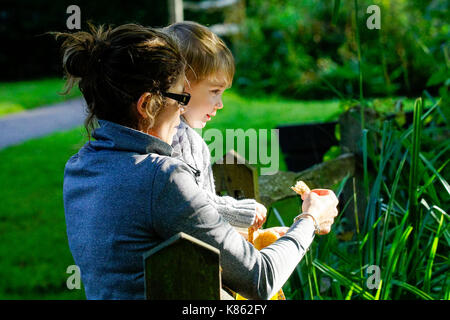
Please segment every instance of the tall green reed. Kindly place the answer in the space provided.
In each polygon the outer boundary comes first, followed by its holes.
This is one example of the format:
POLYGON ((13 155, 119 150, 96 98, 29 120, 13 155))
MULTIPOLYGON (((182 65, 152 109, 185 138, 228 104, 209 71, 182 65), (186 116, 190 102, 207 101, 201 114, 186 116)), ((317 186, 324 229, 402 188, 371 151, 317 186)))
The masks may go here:
POLYGON ((370 190, 364 221, 360 221, 361 234, 354 241, 346 242, 337 241, 334 234, 326 236, 315 246, 311 255, 317 257, 311 262, 317 272, 313 273, 310 267, 300 269, 310 281, 304 283, 313 299, 398 299, 402 298, 425 299, 443 299, 449 295, 449 253, 450 243, 448 214, 440 205, 447 209, 450 196, 449 184, 442 174, 449 161, 444 159, 446 154, 436 149, 430 150, 436 155, 433 162, 428 161, 420 151, 420 144, 423 122, 427 117, 439 117, 437 102, 423 114, 421 99, 417 99, 413 124, 405 130, 396 129, 390 121, 383 122, 382 129, 368 129, 368 133, 375 131, 380 139, 380 144, 368 143, 363 152, 372 168, 364 175, 370 190), (367 281, 369 276, 364 276, 364 272, 369 265, 380 266, 381 276, 378 288, 368 290, 367 281), (317 285, 325 275, 334 281, 327 292, 318 292, 317 285), (413 216, 410 203, 417 204, 424 214, 413 216), (325 247, 327 254, 318 255, 325 247), (392 165, 397 169, 392 171, 388 170, 392 165), (432 206, 427 201, 433 201, 432 206), (439 163, 439 168, 434 167, 439 163))
MULTIPOLYGON (((328 235, 316 240, 304 260, 297 268, 292 278, 296 281, 290 285, 295 293, 291 298, 314 299, 398 299, 402 298, 425 299, 450 299, 450 232, 449 227, 450 185, 444 172, 448 171, 450 142, 446 140, 426 145, 427 153, 421 148, 423 138, 449 129, 448 123, 441 109, 442 100, 436 99, 425 90, 426 100, 419 98, 415 101, 413 123, 405 129, 397 128, 394 122, 385 120, 378 126, 366 126, 364 115, 365 104, 363 91, 362 58, 358 16, 358 0, 354 0, 355 39, 357 48, 359 75, 359 93, 361 117, 364 197, 368 200, 363 222, 358 220, 358 215, 355 210, 355 236, 349 241, 339 241, 334 230, 328 235), (377 265, 381 271, 378 287, 370 290, 367 285, 368 275, 364 276, 367 266, 377 265), (330 287, 323 289, 320 285, 323 278, 331 279, 330 287), (431 101, 429 108, 425 108, 426 101, 431 101), (443 122, 443 131, 437 124, 443 122)), ((338 226, 349 202, 358 200, 356 191, 352 200, 348 199, 334 226, 338 226)), ((336 23, 341 1, 335 0, 332 23, 336 23)), ((355 183, 353 178, 349 177, 339 185, 340 191, 346 183, 355 183)), ((278 214, 279 221, 284 224, 282 214, 278 214)), ((332 84, 326 83, 334 92, 332 84)), ((343 94, 336 92, 341 99, 343 94)))

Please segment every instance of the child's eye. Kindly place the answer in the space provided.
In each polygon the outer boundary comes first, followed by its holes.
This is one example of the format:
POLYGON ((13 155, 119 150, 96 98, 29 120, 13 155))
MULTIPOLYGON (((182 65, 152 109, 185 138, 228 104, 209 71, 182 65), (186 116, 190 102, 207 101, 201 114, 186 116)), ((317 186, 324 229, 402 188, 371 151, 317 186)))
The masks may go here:
POLYGON ((220 92, 220 90, 211 90, 211 91, 214 95, 218 95, 220 92))

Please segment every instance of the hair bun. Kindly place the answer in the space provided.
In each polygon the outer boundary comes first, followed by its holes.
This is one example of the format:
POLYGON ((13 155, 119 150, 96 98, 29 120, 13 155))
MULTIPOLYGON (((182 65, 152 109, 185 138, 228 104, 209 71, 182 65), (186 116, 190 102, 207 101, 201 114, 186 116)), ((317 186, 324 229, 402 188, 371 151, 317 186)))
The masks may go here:
POLYGON ((61 36, 65 38, 62 48, 64 53, 63 62, 63 67, 69 75, 79 78, 87 76, 92 71, 97 69, 100 64, 101 60, 105 53, 111 46, 111 42, 98 37, 104 37, 107 35, 102 33, 102 29, 100 28, 99 32, 90 33, 81 31, 72 34, 66 33, 61 33, 57 34, 57 38, 61 36))
POLYGON ((93 35, 86 32, 77 32, 72 34, 68 33, 58 33, 56 36, 57 38, 62 37, 65 39, 62 45, 63 55, 63 67, 67 73, 71 76, 80 78, 85 76, 88 74, 90 66, 89 65, 92 50, 94 42, 95 41, 93 35))
POLYGON ((96 64, 100 62, 105 53, 109 48, 112 44, 108 41, 96 39, 91 54, 90 61, 91 66, 96 64))
POLYGON ((64 63, 64 67, 69 74, 75 77, 83 77, 88 74, 89 66, 89 62, 90 56, 88 50, 68 50, 65 52, 64 63))

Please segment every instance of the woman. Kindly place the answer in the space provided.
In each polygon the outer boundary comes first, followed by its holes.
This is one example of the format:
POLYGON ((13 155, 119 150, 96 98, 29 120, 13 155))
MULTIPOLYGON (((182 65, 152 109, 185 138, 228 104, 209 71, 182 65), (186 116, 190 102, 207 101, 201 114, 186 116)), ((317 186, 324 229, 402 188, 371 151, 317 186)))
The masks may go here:
POLYGON ((130 23, 113 29, 91 28, 90 32, 64 33, 56 35, 65 39, 62 48, 64 52, 63 64, 68 77, 68 91, 77 81, 88 106, 87 130, 92 129, 94 121, 98 120, 99 126, 91 135, 97 140, 86 143, 66 164, 63 191, 67 230, 70 249, 76 264, 80 267, 82 279, 88 299, 144 299, 143 254, 166 239, 182 231, 220 249, 223 283, 233 290, 248 298, 267 299, 280 289, 302 257, 313 239, 315 227, 321 224, 322 230, 330 227, 336 214, 337 198, 332 194, 321 197, 311 194, 305 197, 303 210, 311 214, 294 223, 285 235, 265 249, 258 251, 232 228, 209 202, 206 195, 197 184, 193 168, 172 156, 171 143, 180 119, 181 110, 189 101, 189 95, 183 93, 185 64, 175 42, 161 32, 130 23))

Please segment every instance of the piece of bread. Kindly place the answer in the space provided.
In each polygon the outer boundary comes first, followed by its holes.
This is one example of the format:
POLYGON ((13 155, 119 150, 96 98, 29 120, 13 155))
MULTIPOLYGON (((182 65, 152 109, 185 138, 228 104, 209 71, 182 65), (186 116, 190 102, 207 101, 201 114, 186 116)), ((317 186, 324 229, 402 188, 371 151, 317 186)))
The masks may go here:
POLYGON ((278 233, 272 230, 258 230, 256 236, 254 236, 253 243, 256 249, 260 250, 266 247, 276 241, 280 236, 278 233))
MULTIPOLYGON (((260 250, 271 244, 277 240, 281 236, 276 232, 270 229, 264 230, 259 229, 255 231, 253 227, 249 227, 248 230, 248 241, 253 244, 256 249, 260 250)), ((286 300, 284 293, 281 288, 270 300, 286 300)), ((238 294, 236 294, 236 300, 247 300, 238 294)))
MULTIPOLYGON (((276 241, 280 236, 277 232, 269 229, 265 230, 260 229, 256 230, 251 226, 248 230, 248 241, 252 243, 257 250, 260 250, 276 241)), ((281 288, 270 300, 286 300, 284 293, 281 288)), ((241 294, 235 293, 235 300, 248 300, 240 295, 241 294)))
POLYGON ((297 181, 296 185, 293 187, 290 188, 295 191, 295 192, 301 196, 302 195, 305 193, 310 192, 310 190, 308 186, 302 181, 297 181))
POLYGON ((248 230, 248 241, 254 245, 258 250, 260 250, 276 241, 280 236, 277 232, 269 229, 265 230, 261 229, 255 230, 251 226, 248 230))

